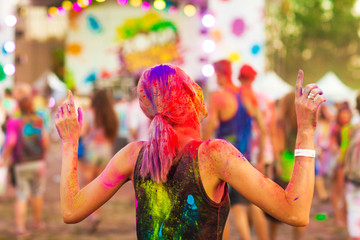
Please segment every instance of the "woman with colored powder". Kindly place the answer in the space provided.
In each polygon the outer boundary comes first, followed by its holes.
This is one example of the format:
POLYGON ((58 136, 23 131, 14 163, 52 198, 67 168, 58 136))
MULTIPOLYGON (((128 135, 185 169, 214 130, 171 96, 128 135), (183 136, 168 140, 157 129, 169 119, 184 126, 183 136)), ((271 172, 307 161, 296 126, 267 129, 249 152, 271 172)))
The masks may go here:
POLYGON ((136 195, 137 239, 222 239, 223 230, 229 210, 228 183, 252 202, 279 220, 295 226, 304 226, 308 224, 314 183, 314 147, 313 136, 316 126, 317 108, 325 100, 320 89, 314 84, 307 85, 303 93, 302 88, 303 74, 300 70, 296 86, 296 105, 298 125, 298 132, 296 145, 297 151, 293 175, 288 186, 285 190, 263 175, 251 165, 235 147, 225 140, 213 139, 202 142, 200 136, 200 122, 207 114, 201 89, 180 68, 170 65, 159 65, 144 72, 138 85, 138 93, 142 110, 151 120, 149 142, 131 142, 115 155, 101 174, 84 188, 79 189, 77 171, 77 146, 83 120, 82 110, 78 108, 77 112, 70 92, 68 102, 59 107, 56 117, 56 125, 62 141, 61 203, 64 223, 76 223, 82 220, 111 198, 124 183, 131 180, 134 185, 136 195))
MULTIPOLYGON (((290 92, 281 99, 279 103, 279 119, 278 128, 279 142, 278 146, 280 155, 275 163, 275 172, 274 181, 280 186, 285 189, 289 184, 291 180, 296 162, 294 154, 294 148, 296 147, 297 137, 297 116, 295 106, 293 103, 295 99, 295 92, 290 92)), ((267 214, 269 220, 270 240, 275 240, 277 235, 278 229, 281 222, 267 214)), ((303 239, 306 228, 302 227, 295 227, 293 230, 293 239, 296 240, 303 239)))

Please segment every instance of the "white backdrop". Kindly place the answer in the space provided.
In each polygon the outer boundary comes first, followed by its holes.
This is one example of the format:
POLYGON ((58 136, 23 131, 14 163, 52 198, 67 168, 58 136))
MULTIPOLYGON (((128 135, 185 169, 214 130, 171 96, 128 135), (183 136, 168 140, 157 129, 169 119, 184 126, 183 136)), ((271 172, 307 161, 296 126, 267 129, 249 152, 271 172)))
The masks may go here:
MULTIPOLYGON (((231 60, 233 64, 233 80, 235 84, 239 84, 237 80, 236 81, 241 66, 246 63, 251 65, 258 73, 259 76, 264 72, 265 64, 265 53, 264 49, 265 45, 265 26, 264 22, 265 14, 265 0, 209 0, 209 11, 216 17, 216 24, 211 30, 211 37, 216 41, 216 50, 211 56, 211 60, 214 61, 225 58, 231 60)), ((213 83, 215 78, 210 78, 213 83)), ((209 87, 210 89, 212 84, 211 82, 209 87)))

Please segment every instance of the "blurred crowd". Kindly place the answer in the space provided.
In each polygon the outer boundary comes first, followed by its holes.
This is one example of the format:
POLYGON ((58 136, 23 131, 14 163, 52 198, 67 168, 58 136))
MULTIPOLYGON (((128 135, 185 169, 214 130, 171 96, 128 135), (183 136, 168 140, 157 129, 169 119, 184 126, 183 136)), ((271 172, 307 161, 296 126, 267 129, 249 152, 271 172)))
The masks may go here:
MULTIPOLYGON (((1 148, 0 169, 0 196, 13 187, 17 191, 14 206, 17 236, 29 234, 29 229, 41 229, 46 228, 42 220, 43 198, 46 187, 46 154, 49 144, 59 140, 53 121, 53 117, 58 105, 62 103, 50 104, 50 99, 43 96, 27 84, 17 84, 11 89, 6 89, 2 95, 0 107, 0 144, 1 148), (33 224, 30 228, 27 223, 28 201, 33 209, 33 224)), ((272 100, 263 93, 259 93, 252 89, 251 84, 256 77, 256 73, 251 67, 239 72, 239 84, 234 84, 237 80, 230 79, 232 83, 226 82, 231 72, 231 64, 225 60, 217 67, 215 66, 219 89, 209 94, 206 100, 210 118, 214 118, 214 123, 207 119, 203 123, 203 138, 218 137, 222 122, 232 119, 243 103, 243 109, 248 115, 250 125, 246 130, 251 138, 247 148, 249 161, 263 173, 284 188, 288 185, 294 164, 294 152, 297 128, 294 101, 295 97, 293 91, 280 99, 272 100), (226 98, 226 94, 236 96, 240 93, 241 99, 225 105, 230 108, 227 114, 213 107, 226 98)), ((315 197, 324 202, 331 201, 337 224, 348 228, 350 236, 360 235, 360 151, 360 93, 357 98, 355 107, 346 102, 336 103, 326 102, 319 110, 315 140, 316 144, 315 197)), ((84 122, 78 152, 80 176, 83 184, 87 184, 99 175, 114 154, 131 141, 146 140, 150 121, 141 111, 136 93, 137 79, 135 80, 130 94, 116 94, 110 89, 95 89, 90 96, 74 95, 76 105, 82 107, 84 114, 84 122)), ((276 239, 279 222, 257 209, 254 214, 247 216, 255 226, 258 239, 276 239)), ((100 222, 101 211, 97 210, 89 218, 89 233, 95 232, 100 222)), ((242 239, 248 239, 243 221, 236 221, 242 215, 240 210, 235 216, 235 226, 242 239)), ((294 228, 294 239, 305 239, 306 228, 294 228)), ((231 142, 232 136, 225 138, 231 142)))

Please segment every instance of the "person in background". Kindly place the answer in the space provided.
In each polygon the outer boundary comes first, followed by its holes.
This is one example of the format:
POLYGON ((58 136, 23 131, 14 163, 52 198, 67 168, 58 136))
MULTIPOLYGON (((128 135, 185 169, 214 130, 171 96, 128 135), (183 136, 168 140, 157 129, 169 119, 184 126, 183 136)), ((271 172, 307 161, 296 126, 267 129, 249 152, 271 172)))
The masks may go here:
POLYGON ((7 124, 7 129, 5 146, 2 153, 2 159, 6 160, 6 165, 14 164, 15 168, 16 190, 15 215, 16 227, 16 235, 26 235, 29 233, 26 226, 26 221, 28 202, 31 196, 34 218, 34 229, 40 229, 45 226, 42 220, 43 200, 43 196, 45 189, 45 183, 46 179, 45 172, 45 156, 48 145, 48 135, 41 117, 36 114, 33 107, 32 96, 27 95, 19 99, 19 106, 21 113, 20 117, 16 118, 10 118, 7 124))
POLYGON ((289 186, 284 190, 252 166, 237 148, 223 138, 201 141, 200 122, 206 117, 207 113, 201 88, 181 69, 172 65, 160 65, 146 70, 141 77, 138 87, 138 91, 141 108, 151 121, 149 141, 145 142, 141 141, 130 143, 113 157, 100 176, 83 188, 79 188, 77 170, 77 147, 83 121, 83 115, 80 108, 76 109, 71 93, 67 102, 60 106, 56 115, 56 126, 62 141, 62 163, 60 188, 62 213, 64 223, 76 223, 81 221, 105 203, 128 181, 132 180, 136 196, 136 222, 137 238, 143 240, 164 238, 183 239, 221 239, 230 206, 227 188, 229 184, 253 203, 279 220, 294 226, 306 226, 309 222, 310 210, 314 187, 314 161, 315 155, 313 138, 316 127, 317 112, 319 105, 326 100, 320 89, 313 84, 307 85, 302 92, 303 73, 300 69, 296 85, 296 96, 295 101, 298 129, 296 145, 294 171, 289 186))
MULTIPOLYGON (((359 224, 360 220, 360 201, 359 203, 360 195, 360 121, 351 125, 349 137, 349 144, 345 152, 344 160, 344 164, 345 186, 340 186, 345 189, 345 194, 347 213, 347 226, 348 232, 352 240, 356 240, 360 239, 360 228, 359 224)), ((356 110, 360 113, 360 91, 356 99, 356 110)))
MULTIPOLYGON (((214 67, 218 84, 222 88, 210 94, 209 103, 209 115, 204 124, 203 131, 203 140, 209 139, 216 130, 216 137, 227 140, 231 143, 252 163, 250 156, 251 150, 252 120, 256 122, 260 130, 259 151, 257 163, 256 167, 262 172, 264 171, 264 163, 263 156, 264 152, 265 130, 264 119, 257 102, 256 96, 252 89, 252 82, 254 81, 256 74, 255 70, 249 65, 245 65, 240 69, 239 79, 241 83, 241 88, 234 85, 232 81, 232 70, 231 63, 227 60, 221 60, 214 63, 214 67)), ((231 203, 231 211, 234 216, 235 226, 242 239, 250 239, 251 235, 248 217, 248 212, 250 209, 252 219, 259 239, 267 239, 266 219, 261 209, 252 204, 232 187, 229 192, 231 203)), ((224 235, 225 240, 229 238, 229 225, 227 224, 224 235)))
POLYGON ((345 178, 343 165, 344 161, 345 154, 349 143, 349 132, 351 124, 350 123, 352 116, 352 112, 347 102, 345 102, 339 105, 336 120, 336 124, 334 128, 334 134, 333 136, 336 140, 338 150, 336 166, 334 170, 332 185, 331 196, 331 201, 333 206, 335 218, 338 225, 342 227, 346 226, 346 210, 344 190, 343 187, 345 178))
MULTIPOLYGON (((18 117, 20 116, 20 112, 18 104, 18 102, 15 98, 13 92, 10 88, 6 88, 4 91, 4 97, 1 102, 2 108, 5 112, 4 113, 4 120, 1 126, 1 129, 4 135, 6 135, 7 129, 6 130, 7 122, 10 118, 18 117)), ((8 165, 9 170, 10 182, 13 187, 15 187, 16 186, 15 169, 14 163, 10 163, 9 167, 8 165)), ((18 92, 18 87, 17 85, 16 92, 18 92)), ((3 150, 4 145, 2 144, 1 146, 3 150)))
POLYGON ((122 96, 117 96, 117 97, 116 101, 114 105, 114 109, 116 113, 119 124, 119 126, 117 134, 117 138, 115 143, 114 150, 115 154, 117 152, 127 145, 129 140, 129 130, 128 130, 126 121, 128 112, 129 112, 129 102, 122 96))
POLYGON ((135 82, 135 86, 133 90, 132 98, 134 98, 130 101, 128 115, 126 122, 129 133, 129 140, 130 142, 135 141, 144 141, 148 140, 148 132, 150 124, 150 121, 143 112, 140 107, 139 100, 136 93, 136 87, 139 81, 139 77, 137 77, 135 82))
POLYGON ((10 88, 6 88, 4 91, 4 97, 1 102, 2 107, 6 110, 6 114, 7 118, 13 117, 17 117, 21 114, 20 113, 17 101, 16 100, 13 96, 12 91, 10 88))
POLYGON ((316 152, 317 154, 315 161, 315 188, 319 198, 322 201, 327 201, 329 197, 328 191, 325 186, 325 178, 331 171, 332 163, 337 156, 338 149, 337 145, 336 140, 333 134, 334 129, 334 125, 331 119, 330 113, 327 105, 325 104, 320 107, 319 112, 318 126, 315 133, 316 152))
MULTIPOLYGON (((294 149, 296 145, 298 128, 297 120, 297 116, 295 107, 293 103, 295 100, 295 92, 290 92, 281 99, 279 103, 279 109, 278 134, 280 141, 278 142, 279 148, 280 157, 276 158, 279 162, 275 162, 275 175, 274 181, 285 190, 287 186, 288 187, 292 177, 296 159, 294 155, 294 149)), ((267 217, 269 221, 269 226, 270 240, 275 240, 277 236, 278 229, 281 222, 271 216, 267 213, 267 217)), ((293 239, 296 240, 304 239, 305 227, 295 227, 293 230, 293 239)))
MULTIPOLYGON (((90 107, 85 114, 85 125, 83 142, 85 147, 85 151, 81 168, 85 184, 89 184, 93 180, 103 171, 111 158, 113 154, 113 147, 116 139, 118 126, 118 121, 113 106, 112 100, 109 94, 106 90, 95 90, 92 97, 90 107)), ((100 210, 97 210, 91 215, 89 220, 90 222, 89 233, 95 233, 100 222, 100 210)))
MULTIPOLYGON (((256 92, 256 97, 260 108, 264 117, 265 129, 266 133, 264 151, 264 158, 265 172, 264 170, 266 176, 273 179, 274 171, 275 171, 274 164, 278 160, 274 160, 279 156, 278 149, 279 143, 277 126, 277 122, 278 118, 275 103, 272 99, 263 93, 256 92)), ((252 147, 251 158, 255 160, 259 159, 258 158, 260 141, 260 129, 256 122, 253 122, 252 139, 252 147)))
POLYGON ((360 123, 360 108, 357 106, 360 106, 360 91, 359 89, 356 99, 356 112, 355 112, 351 121, 352 126, 353 125, 358 125, 356 124, 360 123))

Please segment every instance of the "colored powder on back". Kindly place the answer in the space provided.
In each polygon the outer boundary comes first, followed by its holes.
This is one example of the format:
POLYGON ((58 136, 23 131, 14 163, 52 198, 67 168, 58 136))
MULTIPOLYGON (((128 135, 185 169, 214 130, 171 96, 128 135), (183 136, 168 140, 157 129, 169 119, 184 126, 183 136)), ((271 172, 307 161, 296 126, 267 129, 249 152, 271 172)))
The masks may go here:
POLYGON ((150 181, 146 181, 143 186, 147 196, 147 199, 149 199, 149 214, 154 222, 153 226, 154 226, 153 232, 155 236, 160 236, 162 233, 162 226, 163 222, 162 221, 167 219, 170 215, 172 207, 171 201, 167 191, 163 185, 150 181))

